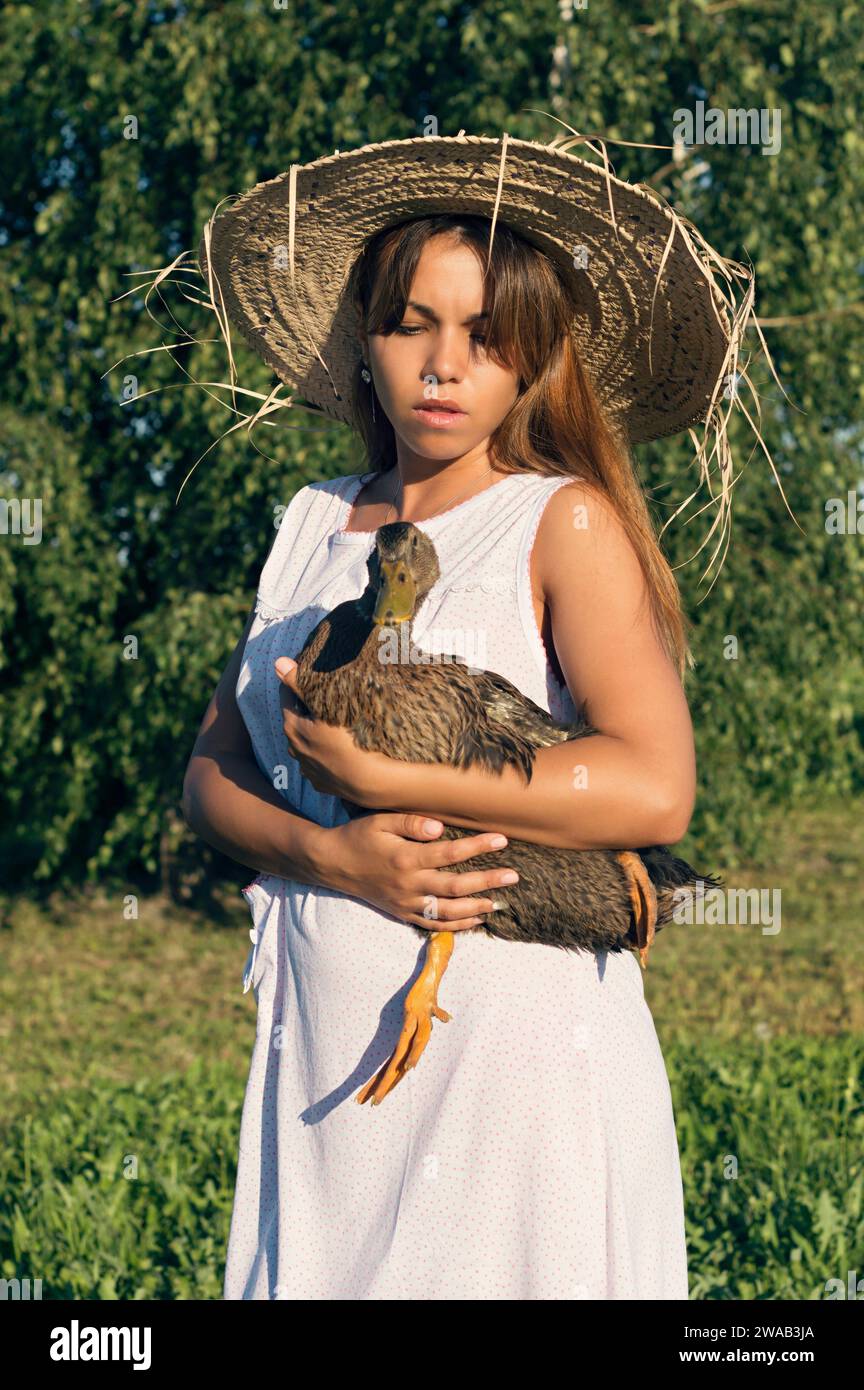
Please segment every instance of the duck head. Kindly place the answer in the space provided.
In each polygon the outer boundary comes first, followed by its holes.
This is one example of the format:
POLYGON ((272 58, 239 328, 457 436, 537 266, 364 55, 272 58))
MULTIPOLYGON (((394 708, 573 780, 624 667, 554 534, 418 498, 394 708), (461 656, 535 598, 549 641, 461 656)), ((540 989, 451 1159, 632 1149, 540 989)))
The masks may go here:
POLYGON ((373 601, 372 622, 378 626, 391 626, 412 619, 428 593, 441 574, 434 545, 426 534, 411 522, 396 522, 380 527, 376 534, 375 564, 372 570, 372 582, 378 584, 373 601))

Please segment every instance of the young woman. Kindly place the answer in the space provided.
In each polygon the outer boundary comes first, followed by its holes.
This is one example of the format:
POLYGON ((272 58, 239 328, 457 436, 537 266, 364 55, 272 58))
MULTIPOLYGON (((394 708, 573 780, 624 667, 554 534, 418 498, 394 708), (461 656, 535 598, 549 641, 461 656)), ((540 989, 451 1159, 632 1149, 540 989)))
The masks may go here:
POLYGON ((576 306, 561 265, 504 221, 481 215, 433 212, 385 225, 364 240, 345 289, 357 326, 350 409, 366 447, 368 471, 304 486, 291 499, 262 572, 255 606, 205 715, 185 776, 184 805, 189 824, 207 841, 260 873, 245 891, 254 922, 245 983, 256 991, 258 1025, 245 1101, 224 1291, 226 1299, 687 1299, 687 1276, 682 1187, 670 1090, 638 963, 630 952, 595 955, 506 942, 476 931, 508 877, 507 836, 575 849, 676 843, 686 831, 696 794, 693 735, 682 683, 686 644, 677 588, 657 543, 626 444, 601 405, 571 330, 576 306), (598 735, 538 752, 533 779, 408 764, 356 749, 350 734, 307 717, 292 691, 291 660, 325 612, 364 591, 376 528, 396 519, 412 521, 433 538, 443 574, 414 622, 417 646, 446 629, 451 650, 506 677, 557 718, 571 718, 582 699, 598 735), (395 1047, 405 993, 421 967, 425 947, 405 924, 458 933, 439 1001, 451 1019, 437 1023, 422 1059, 375 1109, 354 1101, 395 1047), (495 848, 501 869, 455 873, 452 865, 495 848), (454 843, 438 839, 447 821, 477 832, 454 843), (366 817, 348 820, 342 797, 371 809, 366 817))

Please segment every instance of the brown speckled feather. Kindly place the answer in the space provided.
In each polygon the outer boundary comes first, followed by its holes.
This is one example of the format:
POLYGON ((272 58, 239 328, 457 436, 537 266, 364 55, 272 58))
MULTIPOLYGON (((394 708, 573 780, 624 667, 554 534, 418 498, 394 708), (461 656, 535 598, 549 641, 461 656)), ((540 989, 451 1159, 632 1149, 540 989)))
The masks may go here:
MULTIPOLYGON (((350 728, 359 747, 411 762, 483 768, 495 774, 512 765, 529 781, 536 749, 595 733, 581 711, 576 721, 561 725, 503 676, 470 668, 458 657, 437 655, 434 660, 420 661, 381 659, 398 628, 375 625, 372 617, 379 589, 379 559, 398 560, 416 587, 415 613, 439 574, 432 540, 409 523, 399 522, 380 528, 369 564, 370 582, 360 599, 339 605, 316 626, 298 657, 298 687, 310 712, 325 722, 350 728)), ((635 942, 627 879, 614 850, 567 850, 510 838, 505 861, 521 875, 518 884, 493 891, 507 906, 487 915, 482 930, 505 939, 554 945, 568 949, 622 950, 635 942)), ((639 850, 658 897, 657 930, 672 918, 675 888, 718 887, 720 880, 710 875, 701 876, 661 845, 639 850)), ((455 872, 498 867, 500 860, 493 852, 453 866, 455 872)), ((477 832, 447 825, 441 838, 460 838, 477 832)))

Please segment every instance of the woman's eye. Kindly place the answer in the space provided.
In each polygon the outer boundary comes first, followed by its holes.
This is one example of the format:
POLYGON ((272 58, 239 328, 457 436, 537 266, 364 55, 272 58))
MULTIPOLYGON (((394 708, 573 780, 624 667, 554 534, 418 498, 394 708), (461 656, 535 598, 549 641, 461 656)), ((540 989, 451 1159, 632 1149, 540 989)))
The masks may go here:
MULTIPOLYGON (((400 325, 394 331, 398 334, 404 336, 413 336, 423 331, 422 326, 400 325)), ((486 335, 480 334, 471 334, 472 340, 477 342, 483 346, 486 342, 486 335)))

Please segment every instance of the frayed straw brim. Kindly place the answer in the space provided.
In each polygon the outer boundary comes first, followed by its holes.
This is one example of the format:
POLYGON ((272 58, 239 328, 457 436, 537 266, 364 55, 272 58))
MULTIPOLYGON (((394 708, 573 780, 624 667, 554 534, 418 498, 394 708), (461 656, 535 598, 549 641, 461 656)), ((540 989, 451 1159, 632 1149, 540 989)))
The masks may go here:
POLYGON ((368 238, 386 226, 431 212, 480 214, 507 224, 559 264, 577 307, 573 331, 604 408, 633 444, 673 434, 705 417, 726 358, 732 330, 723 297, 685 241, 676 218, 642 189, 556 147, 515 139, 462 136, 407 139, 371 145, 316 160, 254 187, 207 225, 198 251, 204 278, 212 276, 231 322, 288 386, 332 418, 350 423, 355 375, 360 356, 354 313, 345 293, 349 271, 368 238))
MULTIPOLYGON (((237 391, 230 323, 300 399, 242 391, 262 401, 255 415, 243 415, 231 429, 250 426, 278 409, 294 405, 350 424, 360 347, 346 285, 352 265, 370 235, 394 223, 433 212, 482 214, 507 224, 558 263, 577 307, 572 330, 607 416, 632 444, 669 436, 700 422, 706 430, 701 445, 690 428, 700 472, 719 510, 704 545, 719 525, 720 531, 712 560, 728 540, 733 474, 726 427, 734 404, 744 412, 780 483, 757 424, 740 399, 744 381, 761 419, 758 396, 738 357, 746 328, 754 325, 777 381, 754 310, 755 278, 752 269, 720 256, 693 226, 651 189, 619 180, 610 171, 605 145, 573 132, 547 143, 460 135, 390 141, 324 157, 255 186, 222 212, 224 198, 204 227, 197 264, 209 298, 201 302, 214 313, 228 351, 232 382, 209 384, 237 391), (601 155, 603 167, 567 153, 567 146, 581 141, 601 155), (711 461, 720 468, 719 498, 712 493, 711 461)), ((153 279, 155 290, 187 256, 185 252, 153 279)))

